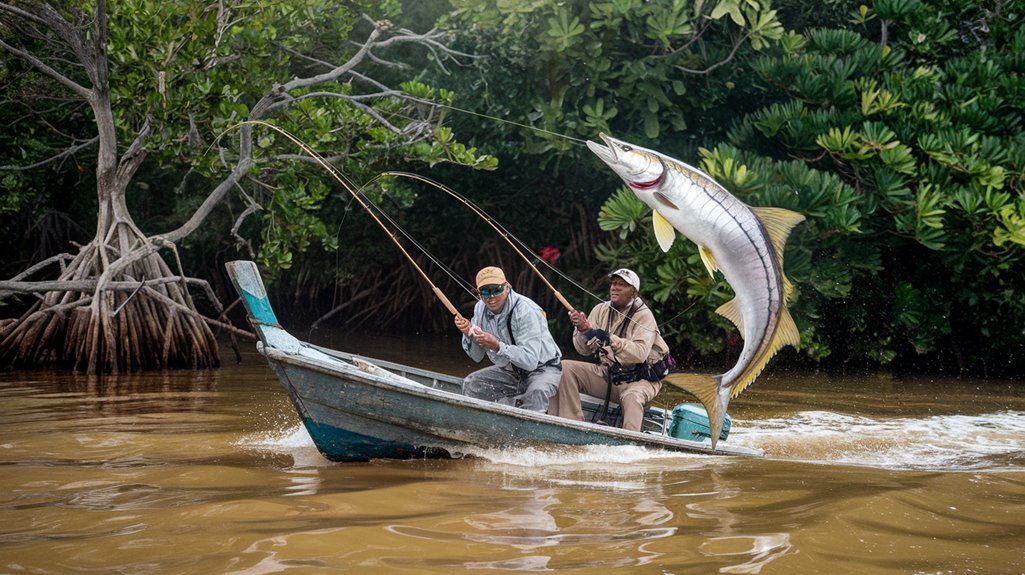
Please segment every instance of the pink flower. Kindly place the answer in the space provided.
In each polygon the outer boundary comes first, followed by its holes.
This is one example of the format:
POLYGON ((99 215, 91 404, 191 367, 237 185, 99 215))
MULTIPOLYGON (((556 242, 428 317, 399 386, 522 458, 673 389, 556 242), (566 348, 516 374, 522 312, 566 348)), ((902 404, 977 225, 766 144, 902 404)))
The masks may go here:
POLYGON ((553 266, 561 256, 561 253, 558 247, 544 246, 540 251, 540 257, 547 262, 553 266))

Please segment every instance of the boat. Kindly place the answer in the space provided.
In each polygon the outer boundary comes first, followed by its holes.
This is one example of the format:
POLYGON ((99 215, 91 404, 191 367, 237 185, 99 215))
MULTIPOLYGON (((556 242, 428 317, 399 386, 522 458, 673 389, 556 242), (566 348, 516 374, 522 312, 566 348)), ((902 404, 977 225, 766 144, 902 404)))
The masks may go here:
MULTIPOLYGON (((761 456, 759 449, 725 445, 720 441, 714 451, 707 436, 707 416, 701 429, 702 407, 695 422, 693 403, 670 410, 650 406, 641 431, 629 431, 611 425, 571 420, 469 397, 460 393, 463 378, 321 347, 297 339, 279 324, 254 261, 241 260, 226 263, 227 271, 247 311, 250 322, 259 338, 257 349, 269 362, 320 453, 329 460, 343 462, 377 459, 458 458, 494 448, 603 445, 616 446, 632 445, 659 450, 722 455, 761 456)), ((597 398, 585 397, 584 406, 587 419, 615 412, 616 405, 597 398)))

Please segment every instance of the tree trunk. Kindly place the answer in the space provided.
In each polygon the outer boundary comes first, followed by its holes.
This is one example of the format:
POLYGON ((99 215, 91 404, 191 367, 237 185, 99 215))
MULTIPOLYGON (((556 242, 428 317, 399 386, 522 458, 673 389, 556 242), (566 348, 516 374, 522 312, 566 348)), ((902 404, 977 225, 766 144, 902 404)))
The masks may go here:
MULTIPOLYGON (((0 328, 0 361, 10 368, 33 368, 49 365, 91 373, 112 373, 169 368, 208 368, 219 366, 219 345, 206 321, 196 310, 184 278, 174 273, 131 221, 109 215, 93 241, 86 245, 56 281, 96 280, 92 291, 68 290, 47 291, 39 302, 19 319, 0 328), (134 290, 125 289, 126 283, 137 286, 134 290)), ((114 193, 100 210, 101 215, 121 211, 110 204, 122 196, 114 193)))
MULTIPOLYGON (((13 368, 35 368, 50 364, 92 374, 168 368, 207 368, 219 366, 219 347, 205 319, 197 312, 182 273, 173 274, 157 250, 175 246, 169 242, 149 239, 133 223, 125 202, 125 189, 145 157, 143 145, 150 132, 150 119, 141 126, 135 140, 119 160, 117 134, 110 101, 107 65, 106 0, 98 0, 91 35, 68 23, 56 10, 44 4, 36 15, 73 49, 93 85, 87 89, 66 78, 58 77, 91 105, 98 132, 97 184, 98 204, 96 235, 61 273, 57 283, 94 279, 95 285, 91 291, 71 290, 69 286, 46 292, 42 299, 18 320, 4 324, 0 331, 0 364, 13 368), (133 292, 122 289, 124 282, 139 286, 133 292), (181 282, 166 281, 177 276, 181 282)), ((214 297, 213 303, 219 312, 220 305, 214 297)))

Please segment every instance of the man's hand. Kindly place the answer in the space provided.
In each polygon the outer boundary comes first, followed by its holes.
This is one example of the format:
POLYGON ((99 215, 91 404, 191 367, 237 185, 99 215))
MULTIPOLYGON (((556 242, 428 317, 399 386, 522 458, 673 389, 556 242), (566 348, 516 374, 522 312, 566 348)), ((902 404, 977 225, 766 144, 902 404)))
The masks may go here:
POLYGON ((485 349, 493 351, 498 351, 500 347, 500 342, 496 336, 478 329, 476 334, 470 336, 477 345, 485 349))
POLYGON ((456 315, 454 319, 455 325, 459 331, 465 335, 469 336, 471 332, 472 324, 469 320, 460 315, 456 315))
POLYGON ((574 309, 569 311, 568 314, 571 322, 579 332, 585 332, 591 329, 591 326, 587 319, 586 315, 582 312, 574 309))

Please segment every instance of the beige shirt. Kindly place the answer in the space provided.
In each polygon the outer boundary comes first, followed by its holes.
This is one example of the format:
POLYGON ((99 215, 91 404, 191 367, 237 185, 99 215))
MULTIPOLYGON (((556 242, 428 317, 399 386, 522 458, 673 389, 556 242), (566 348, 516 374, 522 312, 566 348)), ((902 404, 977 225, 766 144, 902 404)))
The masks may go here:
MULTIPOLYGON (((609 364, 613 358, 625 367, 641 363, 654 363, 662 359, 668 352, 668 347, 659 332, 654 315, 638 296, 623 313, 616 312, 609 302, 604 302, 595 306, 588 315, 588 321, 593 329, 603 329, 611 335, 609 347, 612 357, 602 356, 602 363, 609 364), (631 308, 635 309, 629 321, 626 316, 631 308)), ((583 355, 592 355, 598 346, 596 338, 588 339, 581 331, 573 329, 573 343, 576 350, 583 355)))

